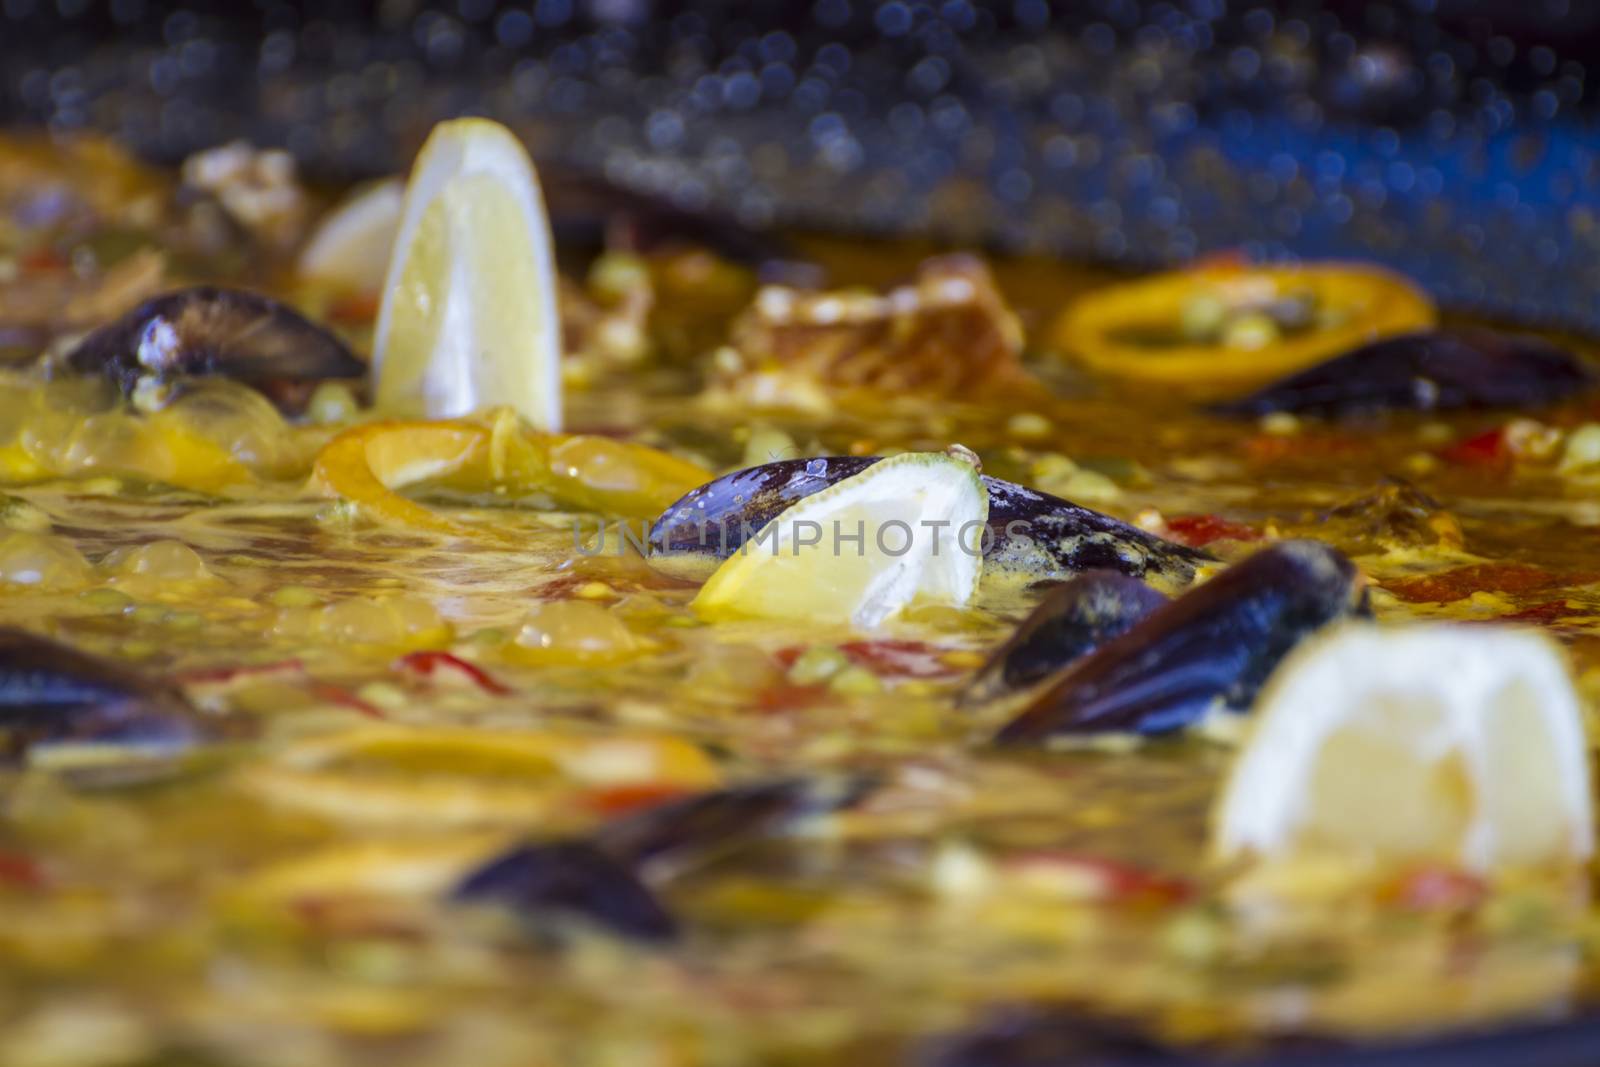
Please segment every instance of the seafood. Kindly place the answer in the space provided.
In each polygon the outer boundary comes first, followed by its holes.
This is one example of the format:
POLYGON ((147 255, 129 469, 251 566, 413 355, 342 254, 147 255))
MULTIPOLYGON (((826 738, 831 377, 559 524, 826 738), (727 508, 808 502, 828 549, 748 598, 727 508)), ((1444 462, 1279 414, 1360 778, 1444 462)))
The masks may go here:
POLYGON ((1153 1066, 1191 1062, 1124 1021, 1097 1016, 1068 1005, 1011 1006, 991 1012, 970 1029, 927 1042, 916 1062, 924 1067, 1055 1067, 1066 1064, 1133 1064, 1153 1066))
POLYGON ((677 921, 628 865, 588 843, 575 840, 521 845, 499 856, 464 879, 453 891, 455 901, 505 903, 537 924, 556 918, 576 917, 626 938, 648 942, 670 941, 678 931, 677 921))
MULTIPOLYGON (((985 574, 1010 574, 1033 582, 1065 579, 1086 570, 1099 569, 1181 585, 1192 579, 1196 563, 1210 558, 1206 553, 1163 540, 1118 520, 1054 496, 988 476, 982 477, 989 496, 988 530, 984 538, 985 574)), ((650 531, 651 562, 662 571, 687 578, 703 578, 771 520, 799 500, 860 472, 880 457, 819 457, 775 462, 732 473, 697 488, 666 509, 650 531)))
POLYGON ((1245 711, 1278 662, 1304 637, 1337 618, 1368 613, 1367 595, 1357 570, 1342 554, 1316 541, 1289 541, 1263 550, 1147 616, 1141 623, 1059 672, 995 738, 1004 745, 1041 743, 1057 736, 1106 732, 1167 733, 1195 723, 1219 703, 1230 710, 1245 711))
POLYGON ((177 689, 117 664, 21 629, 0 627, 0 733, 25 752, 46 745, 86 744, 113 745, 168 752, 188 748, 207 735, 196 712, 177 689))
POLYGON ((173 291, 151 299, 94 332, 63 357, 63 367, 75 373, 105 375, 141 407, 161 407, 171 397, 175 383, 187 376, 222 375, 252 386, 289 414, 302 412, 315 385, 324 379, 360 379, 367 369, 337 337, 280 302, 250 291, 202 286, 173 291))
POLYGON ((600 848, 657 879, 673 876, 782 833, 809 818, 852 806, 872 791, 876 784, 871 778, 857 776, 844 778, 786 779, 744 785, 693 796, 610 823, 599 830, 594 839, 600 848))
POLYGON ((695 795, 607 823, 586 837, 518 845, 468 874, 452 894, 456 901, 502 903, 555 936, 554 923, 564 917, 575 917, 634 941, 661 942, 675 938, 679 924, 654 893, 653 887, 689 870, 788 831, 803 820, 854 804, 876 785, 869 778, 795 779, 749 784, 695 795))
POLYGON ((1030 379, 1020 363, 1023 335, 1019 321, 1004 301, 983 261, 969 256, 945 256, 923 262, 912 284, 881 294, 851 290, 814 292, 775 285, 762 288, 751 305, 733 324, 717 384, 761 403, 793 401, 786 383, 829 389, 865 388, 878 391, 967 398, 1023 384, 1030 379))
POLYGON ((1247 396, 1215 406, 1212 410, 1224 415, 1253 416, 1282 412, 1336 417, 1394 410, 1519 409, 1549 405, 1592 390, 1600 380, 1592 368, 1565 350, 1542 339, 1482 330, 1413 333, 1374 342, 1285 378, 1247 396))
POLYGON ((1432 548, 1459 550, 1464 545, 1460 521, 1438 501, 1403 479, 1389 475, 1374 491, 1331 508, 1320 517, 1329 537, 1341 534, 1389 550, 1432 548))
POLYGON ((992 653, 960 696, 961 704, 976 704, 1023 689, 1083 656, 1107 640, 1127 631, 1169 600, 1163 594, 1135 579, 1115 572, 1091 571, 1050 590, 1041 602, 1023 621, 1012 636, 992 653))

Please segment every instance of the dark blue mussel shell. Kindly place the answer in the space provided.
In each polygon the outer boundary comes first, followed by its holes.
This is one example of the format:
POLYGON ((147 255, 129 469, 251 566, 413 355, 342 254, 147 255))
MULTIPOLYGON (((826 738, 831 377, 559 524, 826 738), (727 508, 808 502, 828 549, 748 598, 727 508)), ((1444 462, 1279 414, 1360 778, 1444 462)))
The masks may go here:
POLYGON ((1166 1046, 1131 1023, 1090 1013, 1073 1005, 1047 1004, 1009 1006, 989 1010, 982 1019, 966 1029, 924 1041, 911 1061, 918 1067, 1111 1067, 1176 1067, 1197 1062, 1166 1046))
POLYGON ((1333 417, 1397 410, 1517 409, 1547 406, 1594 389, 1600 382, 1593 368, 1570 353, 1540 338, 1474 330, 1414 333, 1380 340, 1292 375, 1243 398, 1215 406, 1214 410, 1224 415, 1253 416, 1282 412, 1333 417))
POLYGON ((114 745, 167 752, 180 751, 207 738, 211 732, 177 688, 113 662, 18 628, 0 628, 0 732, 24 752, 36 746, 78 744, 114 745))
MULTIPOLYGON (((1195 563, 1211 558, 1203 552, 1167 541, 1111 517, 1015 483, 983 475, 990 506, 984 556, 986 569, 1017 573, 1033 582, 1061 580, 1087 570, 1101 569, 1183 585, 1193 578, 1195 563)), ((865 470, 881 457, 819 457, 773 462, 726 475, 688 493, 664 512, 650 531, 651 561, 668 572, 702 578, 757 531, 795 502, 865 470)))
POLYGON ((367 368, 338 337, 277 300, 246 290, 199 286, 158 295, 88 335, 63 357, 64 366, 75 373, 101 375, 113 381, 125 395, 131 395, 145 382, 168 383, 191 377, 222 376, 252 386, 289 414, 302 412, 315 385, 326 379, 362 379, 367 368))
POLYGON ((656 894, 655 886, 691 869, 781 835, 808 818, 852 805, 872 790, 874 781, 853 775, 845 778, 787 779, 741 785, 692 796, 607 823, 586 837, 521 844, 495 857, 466 876, 451 894, 454 901, 504 904, 541 931, 559 941, 563 923, 576 920, 626 939, 647 943, 669 942, 679 934, 679 923, 656 894))
POLYGON ((1306 636, 1336 619, 1369 612, 1365 590, 1355 566, 1337 551, 1316 541, 1289 541, 1261 551, 1147 616, 1143 621, 1058 673, 996 737, 998 744, 1041 744, 1053 737, 1108 732, 1167 733, 1191 725, 1219 703, 1234 710, 1246 710, 1262 684, 1285 655, 1306 636))
POLYGON ((664 942, 678 935, 677 921, 652 891, 627 864, 582 840, 523 844, 500 855, 467 876, 455 889, 453 899, 464 902, 488 902, 506 904, 537 923, 565 918, 580 919, 625 938, 647 942, 664 942))
POLYGON ((1166 596, 1137 579, 1110 571, 1091 571, 1051 589, 1008 640, 998 647, 978 671, 961 696, 962 704, 975 704, 1026 688, 1072 663, 1104 642, 1127 631, 1169 600, 1166 596))

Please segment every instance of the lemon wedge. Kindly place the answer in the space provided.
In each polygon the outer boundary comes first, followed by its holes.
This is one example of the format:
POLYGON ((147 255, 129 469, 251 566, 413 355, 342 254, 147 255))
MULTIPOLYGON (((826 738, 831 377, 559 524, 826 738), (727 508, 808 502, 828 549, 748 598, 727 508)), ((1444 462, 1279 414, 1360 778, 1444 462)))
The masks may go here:
POLYGON ((973 597, 981 571, 983 534, 988 512, 988 495, 975 466, 963 458, 943 453, 907 453, 877 462, 860 473, 797 502, 761 528, 714 571, 693 602, 696 612, 709 619, 762 617, 875 627, 914 601, 962 606, 973 597))
POLYGON ((383 285, 402 217, 404 204, 404 183, 397 178, 382 180, 359 188, 323 217, 301 253, 297 265, 298 273, 304 278, 363 293, 377 293, 383 285))
POLYGON ((1365 864, 1409 860, 1441 861, 1475 871, 1577 861, 1593 851, 1593 820, 1587 749, 1580 703, 1559 646, 1535 630, 1436 624, 1391 628, 1352 622, 1318 637, 1294 652, 1270 679, 1257 705, 1255 723, 1214 812, 1214 849, 1221 860, 1251 854, 1269 859, 1337 856, 1365 864))
POLYGON ((381 410, 410 417, 450 418, 491 406, 508 405, 536 428, 553 432, 561 427, 560 340, 551 236, 536 171, 523 146, 507 128, 485 119, 458 119, 437 125, 419 154, 406 189, 401 223, 385 281, 374 343, 375 402, 381 410))

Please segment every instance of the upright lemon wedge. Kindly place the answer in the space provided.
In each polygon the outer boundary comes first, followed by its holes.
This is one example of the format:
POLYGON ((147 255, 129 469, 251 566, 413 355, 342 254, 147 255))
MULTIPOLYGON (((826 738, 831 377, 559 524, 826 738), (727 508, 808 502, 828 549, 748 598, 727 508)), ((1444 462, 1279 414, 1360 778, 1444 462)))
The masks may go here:
POLYGON ((1593 821, 1587 750, 1579 701, 1558 645, 1534 630, 1437 624, 1392 628, 1351 622, 1315 639, 1293 653, 1269 681, 1258 705, 1253 733, 1239 756, 1214 815, 1214 847, 1221 859, 1250 853, 1267 859, 1333 855, 1361 863, 1421 860, 1449 863, 1474 870, 1578 862, 1593 851, 1593 821))
POLYGON ((374 344, 375 401, 386 412, 410 417, 449 418, 494 405, 509 405, 534 427, 552 432, 561 428, 560 339, 551 235, 536 172, 520 142, 503 126, 484 119, 461 119, 438 124, 418 156, 407 187, 400 226, 384 285, 374 344))
POLYGON ((962 605, 972 598, 981 572, 983 535, 988 513, 988 496, 975 465, 961 458, 943 453, 910 453, 889 458, 794 504, 756 532, 712 574, 692 604, 706 618, 763 617, 875 627, 914 601, 962 605))

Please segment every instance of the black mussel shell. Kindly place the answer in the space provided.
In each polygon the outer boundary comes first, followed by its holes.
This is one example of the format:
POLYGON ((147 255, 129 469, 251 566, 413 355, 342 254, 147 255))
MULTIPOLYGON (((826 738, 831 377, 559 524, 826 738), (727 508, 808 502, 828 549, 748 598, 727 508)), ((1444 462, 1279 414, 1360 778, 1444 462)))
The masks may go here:
POLYGON ((607 824, 593 836, 596 846, 658 879, 680 873, 787 832, 806 820, 855 804, 874 788, 875 782, 859 775, 839 778, 785 779, 736 786, 683 798, 607 824))
POLYGON ((562 919, 580 919, 625 938, 648 942, 665 942, 677 936, 679 926, 673 916, 626 863, 581 840, 522 845, 498 856, 463 879, 452 894, 455 901, 501 903, 528 920, 550 929, 562 919))
POLYGON ((695 795, 606 823, 587 837, 520 845, 497 856, 466 876, 452 893, 455 900, 504 904, 554 937, 559 935, 558 920, 576 918, 631 940, 665 943, 677 936, 678 924, 652 887, 688 871, 787 832, 806 820, 854 804, 877 784, 863 775, 756 782, 695 795))
POLYGON ((207 738, 211 731, 177 688, 116 663, 18 628, 0 628, 0 731, 25 751, 33 746, 82 744, 111 745, 166 752, 181 751, 207 738))
POLYGON ((1353 564, 1337 551, 1316 541, 1289 541, 1264 549, 1148 615, 1143 621, 1066 668, 1040 689, 1023 711, 997 734, 999 744, 1041 744, 1052 737, 1107 732, 1167 733, 1191 725, 1217 705, 1245 711, 1272 670, 1300 640, 1335 619, 1368 612, 1363 582, 1353 564))
POLYGON ((1600 380, 1589 365, 1563 349, 1540 338, 1478 330, 1415 333, 1379 340, 1290 376, 1241 399, 1217 405, 1212 410, 1229 416, 1257 416, 1278 412, 1334 417, 1392 411, 1425 411, 1467 409, 1516 409, 1544 407, 1592 390, 1600 380))
POLYGON ((302 413, 315 385, 327 379, 362 379, 368 368, 335 335, 276 300, 250 291, 203 286, 174 291, 153 298, 91 334, 63 357, 63 366, 76 373, 102 375, 114 381, 125 395, 132 396, 144 386, 176 383, 187 377, 220 376, 251 385, 288 414, 302 413))
MULTIPOLYGON (((1119 520, 1046 493, 984 475, 990 508, 984 547, 985 569, 1019 575, 1032 582, 1061 580, 1086 570, 1105 569, 1136 577, 1151 576, 1179 586, 1192 579, 1195 563, 1209 558, 1205 553, 1166 541, 1119 520)), ((819 457, 770 463, 726 475, 688 493, 665 511, 650 530, 651 562, 664 571, 688 577, 703 577, 793 503, 865 470, 880 457, 819 457)))
POLYGON ((1013 635, 992 653, 963 692, 960 703, 972 705, 1022 690, 1063 668, 1106 641, 1125 632, 1169 600, 1166 596, 1135 578, 1109 571, 1091 571, 1053 588, 1017 628, 1013 635))
POLYGON ((968 1029, 925 1041, 912 1061, 920 1067, 1101 1067, 1154 1067, 1195 1062, 1166 1046, 1131 1023, 1093 1014, 1074 1005, 1017 1006, 994 1009, 968 1029))

